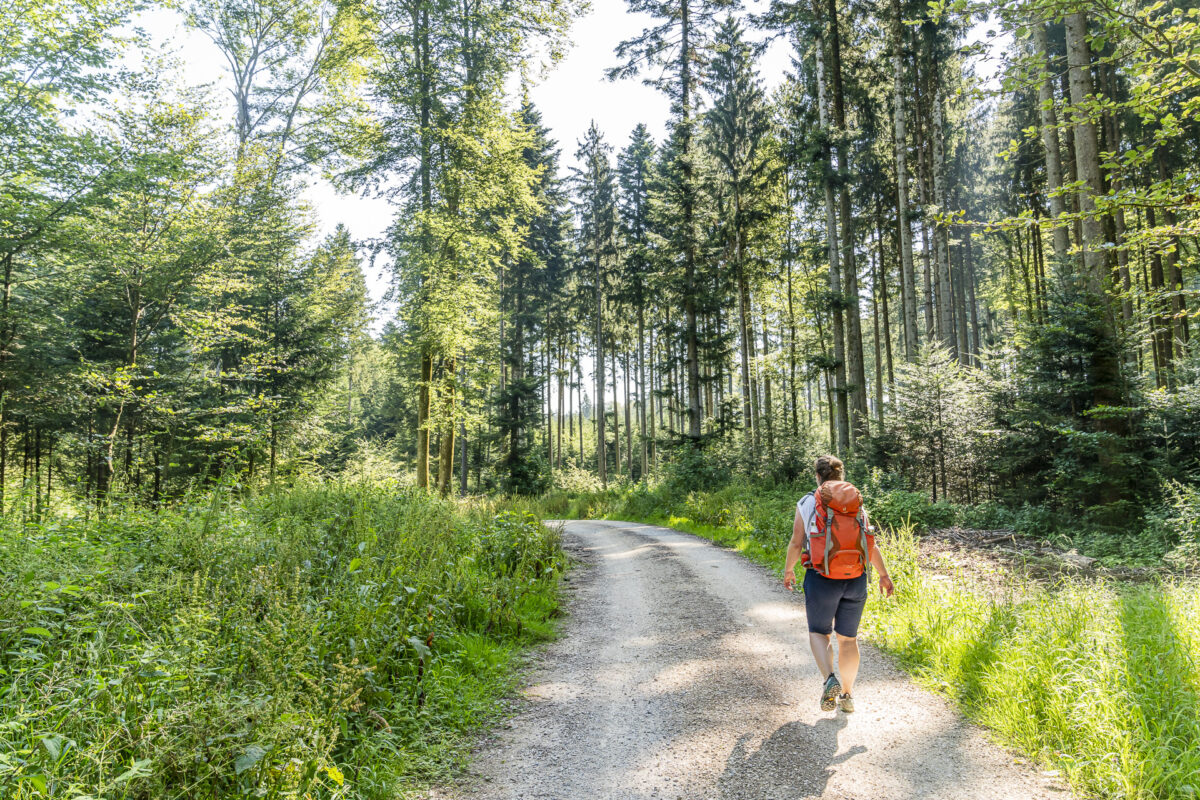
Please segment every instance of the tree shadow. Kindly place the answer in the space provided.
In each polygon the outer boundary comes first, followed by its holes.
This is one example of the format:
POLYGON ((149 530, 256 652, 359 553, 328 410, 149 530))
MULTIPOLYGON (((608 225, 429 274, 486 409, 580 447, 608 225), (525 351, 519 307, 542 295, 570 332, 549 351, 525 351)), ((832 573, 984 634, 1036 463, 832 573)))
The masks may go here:
POLYGON ((745 734, 739 738, 728 758, 725 770, 718 780, 719 798, 766 798, 805 796, 822 796, 834 772, 832 768, 858 754, 866 752, 866 746, 858 745, 838 756, 838 732, 846 726, 847 718, 840 713, 836 717, 821 718, 813 725, 798 721, 781 726, 753 752, 749 754, 747 746, 753 734, 745 734))

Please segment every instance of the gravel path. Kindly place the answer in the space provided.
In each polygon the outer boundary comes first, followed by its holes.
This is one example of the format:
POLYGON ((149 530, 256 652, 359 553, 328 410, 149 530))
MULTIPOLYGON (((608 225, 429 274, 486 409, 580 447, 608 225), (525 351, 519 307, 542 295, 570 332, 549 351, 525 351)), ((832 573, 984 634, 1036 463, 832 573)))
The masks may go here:
POLYGON ((580 565, 571 575, 567 618, 560 638, 541 651, 519 713, 477 751, 471 774, 456 788, 429 796, 492 799, 642 798, 762 800, 802 798, 1027 800, 1070 797, 1055 780, 1031 769, 991 743, 944 700, 917 687, 873 648, 863 647, 863 662, 856 690, 857 714, 823 713, 818 708, 820 682, 809 651, 801 596, 791 596, 774 576, 741 557, 688 534, 648 525, 600 521, 565 522, 563 542, 580 565))

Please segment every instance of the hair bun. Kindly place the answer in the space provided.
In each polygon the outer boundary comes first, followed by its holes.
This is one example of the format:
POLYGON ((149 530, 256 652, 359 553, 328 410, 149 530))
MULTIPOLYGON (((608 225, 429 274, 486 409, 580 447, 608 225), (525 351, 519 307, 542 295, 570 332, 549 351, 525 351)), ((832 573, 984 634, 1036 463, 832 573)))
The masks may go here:
POLYGON ((844 464, 840 459, 832 455, 825 455, 817 458, 814 470, 822 482, 833 480, 844 480, 844 464))

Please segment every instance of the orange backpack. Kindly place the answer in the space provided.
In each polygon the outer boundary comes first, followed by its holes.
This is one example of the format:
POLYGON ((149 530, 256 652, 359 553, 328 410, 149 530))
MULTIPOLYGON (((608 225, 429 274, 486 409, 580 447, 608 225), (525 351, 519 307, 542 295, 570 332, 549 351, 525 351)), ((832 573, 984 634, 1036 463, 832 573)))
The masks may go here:
POLYGON ((852 484, 842 481, 826 481, 814 493, 815 504, 814 517, 817 532, 812 535, 806 530, 807 541, 801 564, 815 569, 823 576, 836 579, 850 579, 860 577, 869 567, 869 554, 874 546, 873 537, 869 532, 861 494, 852 484))

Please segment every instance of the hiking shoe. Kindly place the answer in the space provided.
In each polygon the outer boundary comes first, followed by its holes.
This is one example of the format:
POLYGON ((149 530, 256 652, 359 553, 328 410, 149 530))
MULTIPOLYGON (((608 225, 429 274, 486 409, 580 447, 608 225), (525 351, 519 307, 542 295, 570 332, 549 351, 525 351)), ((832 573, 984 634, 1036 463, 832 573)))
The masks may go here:
POLYGON ((838 699, 838 705, 844 713, 854 713, 854 704, 852 696, 842 693, 838 699))
POLYGON ((821 698, 820 705, 822 711, 834 711, 837 707, 837 699, 841 691, 840 683, 834 674, 831 673, 826 680, 824 686, 823 693, 821 698))

